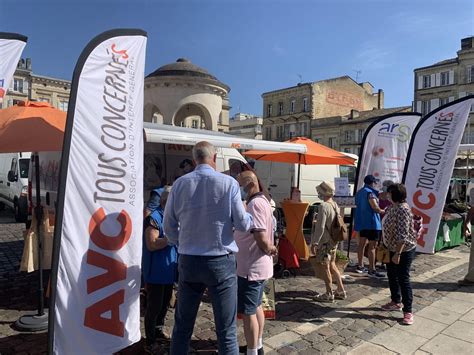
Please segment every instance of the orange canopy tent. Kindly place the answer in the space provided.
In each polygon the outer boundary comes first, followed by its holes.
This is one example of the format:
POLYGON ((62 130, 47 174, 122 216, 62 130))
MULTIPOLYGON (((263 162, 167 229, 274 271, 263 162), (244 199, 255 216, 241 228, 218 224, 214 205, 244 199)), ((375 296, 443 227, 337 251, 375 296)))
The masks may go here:
POLYGON ((26 101, 8 108, 0 110, 0 153, 15 152, 61 151, 62 149, 64 132, 66 120, 66 112, 61 111, 52 107, 49 103, 43 102, 34 102, 26 101))
POLYGON ((292 152, 276 152, 256 150, 250 150, 243 153, 243 154, 256 160, 261 160, 277 162, 312 165, 322 164, 331 165, 329 164, 344 165, 354 165, 355 160, 344 154, 323 145, 317 143, 308 138, 302 137, 295 137, 285 142, 290 143, 303 144, 307 146, 307 152, 304 154, 292 152))
MULTIPOLYGON (((299 189, 300 181, 300 164, 311 165, 328 165, 332 164, 339 165, 354 165, 355 160, 348 156, 304 137, 295 137, 286 142, 293 143, 304 144, 307 148, 307 152, 303 154, 291 152, 275 152, 254 150, 250 150, 243 153, 246 156, 258 160, 287 163, 298 164, 298 175, 297 186, 299 189)), ((286 236, 293 245, 299 257, 307 260, 309 256, 309 251, 303 235, 303 222, 306 211, 309 204, 303 202, 285 201, 281 203, 284 211, 287 227, 287 231, 286 236)))
MULTIPOLYGON (((26 101, 14 106, 0 110, 0 153, 21 152, 62 151, 63 139, 67 113, 54 108, 47 103, 43 102, 32 102, 26 101)), ((43 283, 42 251, 43 245, 41 227, 43 212, 41 207, 39 167, 39 159, 37 154, 35 159, 36 201, 36 206, 34 210, 37 222, 36 231, 37 235, 38 249, 39 282, 38 297, 38 311, 36 315, 27 314, 19 318, 15 324, 18 329, 30 331, 42 330, 47 328, 47 324, 48 315, 44 312, 43 283)))

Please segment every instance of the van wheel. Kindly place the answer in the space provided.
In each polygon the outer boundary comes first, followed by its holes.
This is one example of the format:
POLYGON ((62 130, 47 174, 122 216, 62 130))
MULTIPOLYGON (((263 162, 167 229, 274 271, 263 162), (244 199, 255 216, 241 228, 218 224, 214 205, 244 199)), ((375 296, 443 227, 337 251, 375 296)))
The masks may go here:
POLYGON ((26 219, 25 216, 21 213, 17 199, 14 203, 14 213, 15 221, 18 222, 25 222, 26 219))

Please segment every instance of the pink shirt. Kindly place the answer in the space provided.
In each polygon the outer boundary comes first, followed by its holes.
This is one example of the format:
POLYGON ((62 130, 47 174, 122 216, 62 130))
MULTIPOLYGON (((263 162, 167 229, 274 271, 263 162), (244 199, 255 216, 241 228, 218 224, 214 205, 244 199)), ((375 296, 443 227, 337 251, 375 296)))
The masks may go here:
MULTIPOLYGON (((236 255, 237 265, 237 275, 246 278, 251 281, 264 280, 271 278, 273 275, 273 258, 262 251, 257 245, 252 232, 246 232, 234 231, 234 238, 239 249, 236 255)), ((264 231, 267 237, 273 245, 274 240, 273 235, 273 221, 271 207, 268 201, 262 194, 251 199, 247 206, 247 212, 253 216, 253 224, 250 231, 264 231)))

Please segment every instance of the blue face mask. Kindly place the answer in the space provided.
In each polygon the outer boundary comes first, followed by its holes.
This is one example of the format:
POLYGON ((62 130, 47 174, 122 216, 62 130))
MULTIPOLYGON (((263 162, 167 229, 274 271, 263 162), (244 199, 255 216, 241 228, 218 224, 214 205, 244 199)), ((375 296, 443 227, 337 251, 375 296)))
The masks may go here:
POLYGON ((242 200, 247 200, 248 195, 249 194, 245 191, 244 186, 240 186, 240 188, 241 196, 242 200))

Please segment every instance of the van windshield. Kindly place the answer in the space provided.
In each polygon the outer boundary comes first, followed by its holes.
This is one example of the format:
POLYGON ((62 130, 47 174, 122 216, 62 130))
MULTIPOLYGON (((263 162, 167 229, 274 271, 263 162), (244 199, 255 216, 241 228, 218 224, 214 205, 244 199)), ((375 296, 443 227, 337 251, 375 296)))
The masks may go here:
POLYGON ((341 165, 340 168, 340 177, 348 177, 349 184, 354 184, 355 180, 356 171, 356 167, 352 166, 345 166, 341 165))
POLYGON ((20 159, 19 162, 19 168, 20 178, 28 178, 29 167, 30 159, 20 159))

